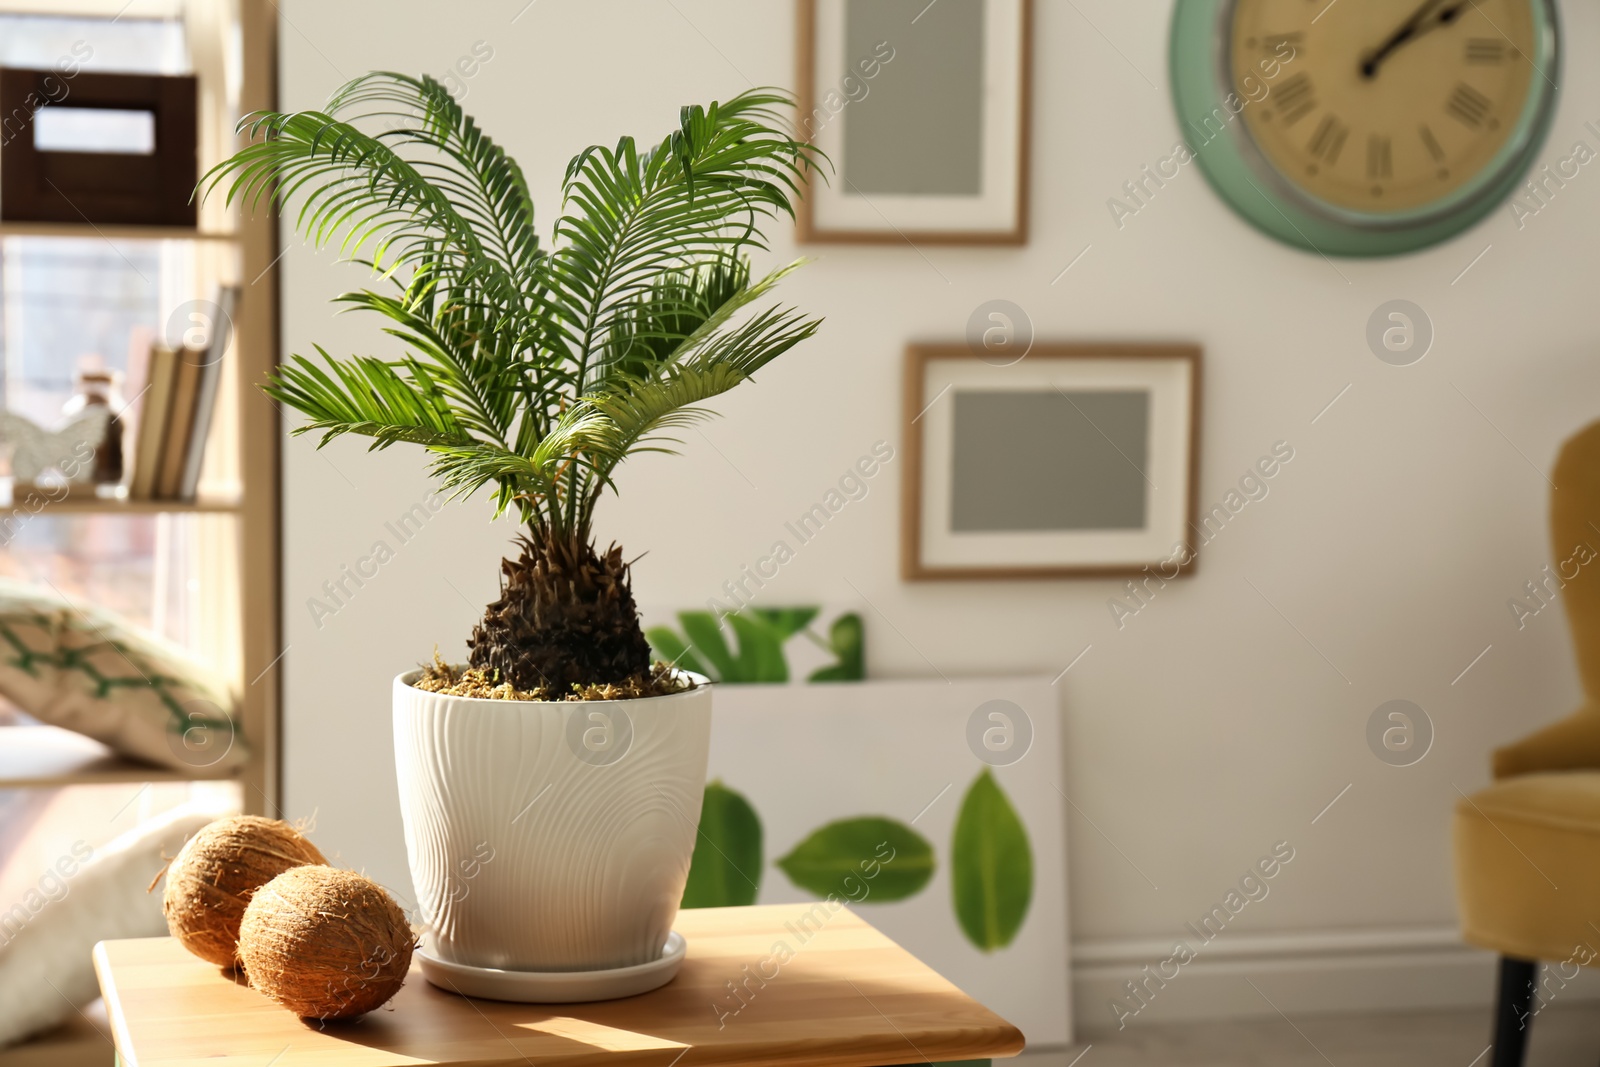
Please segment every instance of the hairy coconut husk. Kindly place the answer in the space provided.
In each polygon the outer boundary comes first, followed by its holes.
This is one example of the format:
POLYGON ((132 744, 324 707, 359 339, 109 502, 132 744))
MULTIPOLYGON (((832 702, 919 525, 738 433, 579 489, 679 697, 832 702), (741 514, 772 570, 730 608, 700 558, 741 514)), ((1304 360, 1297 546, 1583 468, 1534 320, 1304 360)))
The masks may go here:
POLYGON ((502 560, 502 594, 488 609, 469 640, 470 666, 484 670, 493 685, 509 684, 514 690, 564 695, 575 687, 618 685, 649 676, 652 661, 631 590, 629 566, 615 544, 602 556, 589 543, 547 535, 535 530, 533 536, 522 538, 520 558, 502 560))
POLYGON ((234 816, 213 821, 187 841, 168 869, 163 908, 171 934, 196 956, 223 967, 234 966, 241 920, 252 893, 287 869, 308 864, 327 864, 327 860, 313 844, 287 823, 258 816, 234 816))
POLYGON ((369 1012, 389 1000, 402 986, 409 968, 415 938, 401 909, 379 885, 356 873, 323 866, 302 866, 284 872, 257 891, 245 912, 237 951, 253 987, 301 1017, 322 1020, 344 1019, 369 1012))

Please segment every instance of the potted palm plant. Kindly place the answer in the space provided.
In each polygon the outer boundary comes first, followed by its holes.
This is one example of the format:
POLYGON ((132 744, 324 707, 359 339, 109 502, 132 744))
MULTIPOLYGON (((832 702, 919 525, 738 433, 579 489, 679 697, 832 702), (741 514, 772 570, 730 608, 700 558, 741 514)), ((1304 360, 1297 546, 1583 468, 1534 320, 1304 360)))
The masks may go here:
POLYGON ((683 945, 668 943, 696 838, 709 744, 710 693, 706 680, 650 660, 621 547, 596 548, 594 510, 625 457, 673 444, 666 434, 708 414, 701 403, 734 387, 815 331, 819 321, 760 301, 796 263, 756 278, 748 254, 764 248, 763 223, 791 209, 816 155, 782 130, 785 95, 764 89, 681 111, 678 127, 656 146, 589 147, 569 162, 551 242, 541 241, 524 173, 435 80, 378 71, 346 84, 322 111, 252 114, 239 125, 251 142, 201 183, 251 205, 296 203, 295 225, 306 238, 374 271, 373 285, 337 298, 349 308, 378 313, 401 355, 293 358, 263 388, 307 419, 293 432, 368 436, 374 450, 404 442, 422 447, 451 497, 490 489, 496 517, 511 512, 523 525, 514 554, 501 562, 501 592, 468 638, 469 662, 404 672, 393 683, 396 754, 408 855, 426 940, 420 951, 426 975, 449 988, 519 999, 585 999, 636 992, 669 979, 683 945))

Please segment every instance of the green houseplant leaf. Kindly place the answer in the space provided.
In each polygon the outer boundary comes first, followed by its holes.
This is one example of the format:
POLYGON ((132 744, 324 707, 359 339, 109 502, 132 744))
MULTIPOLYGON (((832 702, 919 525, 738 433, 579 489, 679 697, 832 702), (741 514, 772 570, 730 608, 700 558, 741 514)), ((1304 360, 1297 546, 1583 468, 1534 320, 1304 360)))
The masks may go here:
POLYGON ((864 660, 864 631, 860 615, 852 612, 838 617, 830 627, 828 647, 837 655, 837 663, 813 671, 807 678, 812 682, 859 681, 865 679, 864 660))
POLYGON ((744 610, 772 628, 782 642, 805 629, 816 617, 820 612, 820 608, 812 607, 758 608, 752 607, 744 610))
POLYGON ((1010 945, 1028 913, 1033 887, 1033 860, 1026 828, 987 768, 978 775, 964 797, 953 832, 951 862, 954 909, 963 932, 976 947, 987 952, 1010 945))
POLYGON ((739 644, 738 676, 726 681, 753 683, 779 683, 788 681, 789 675, 782 643, 784 636, 764 619, 744 611, 724 617, 737 636, 739 644))
POLYGON ((713 780, 705 789, 700 825, 681 908, 695 908, 750 905, 756 901, 763 867, 763 832, 759 817, 744 796, 713 780))
POLYGON ((730 648, 721 626, 714 615, 707 611, 684 611, 677 615, 684 637, 665 627, 652 628, 648 637, 659 655, 688 669, 703 673, 715 681, 735 684, 785 682, 789 676, 782 643, 788 635, 780 627, 792 624, 792 618, 786 614, 764 613, 748 610, 726 614, 724 618, 737 640, 737 652, 730 648), (769 614, 779 619, 776 627, 769 619, 769 614))
POLYGON ((696 611, 685 611, 678 614, 679 623, 691 649, 691 653, 709 668, 708 674, 714 681, 725 681, 738 670, 734 655, 728 645, 718 624, 710 612, 696 611))
POLYGON ((907 899, 923 889, 934 874, 935 862, 932 845, 909 825, 884 817, 867 816, 831 822, 815 831, 776 863, 796 886, 823 897, 832 894, 859 903, 889 902, 907 899))
POLYGON ((669 627, 658 626, 647 629, 646 637, 656 658, 664 660, 682 669, 713 677, 707 668, 678 634, 669 627))

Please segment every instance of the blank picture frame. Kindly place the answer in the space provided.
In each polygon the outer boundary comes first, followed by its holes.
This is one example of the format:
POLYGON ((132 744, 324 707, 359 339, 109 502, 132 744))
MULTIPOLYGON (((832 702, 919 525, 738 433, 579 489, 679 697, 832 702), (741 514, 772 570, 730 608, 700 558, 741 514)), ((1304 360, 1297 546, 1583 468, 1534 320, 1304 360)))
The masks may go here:
POLYGON ((902 576, 907 580, 1103 577, 1142 574, 1148 566, 1167 579, 1194 572, 1196 561, 1191 529, 1195 520, 1200 405, 1200 348, 1192 344, 1035 345, 1023 358, 1001 365, 963 345, 912 344, 907 350, 904 407, 905 464, 902 485, 902 576))
POLYGON ((1027 240, 1032 0, 798 0, 798 138, 818 146, 833 163, 826 177, 812 175, 797 213, 799 240, 810 243, 1017 245, 1027 240))

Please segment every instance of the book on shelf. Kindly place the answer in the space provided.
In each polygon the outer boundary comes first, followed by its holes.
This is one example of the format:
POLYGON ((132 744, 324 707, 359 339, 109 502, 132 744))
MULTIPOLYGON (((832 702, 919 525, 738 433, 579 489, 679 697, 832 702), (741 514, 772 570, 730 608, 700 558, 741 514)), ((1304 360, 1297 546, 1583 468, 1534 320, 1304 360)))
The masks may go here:
POLYGON ((155 499, 162 458, 161 454, 175 387, 179 360, 177 350, 164 346, 151 346, 148 362, 147 379, 143 387, 136 443, 133 452, 133 474, 129 489, 130 498, 138 500, 155 499))
POLYGON ((145 381, 141 388, 143 399, 138 416, 129 495, 131 499, 190 501, 196 496, 222 374, 222 362, 231 337, 231 318, 238 294, 237 287, 224 287, 217 296, 218 314, 205 347, 194 348, 150 347, 145 381))
POLYGON ((154 492, 155 499, 176 500, 194 425, 202 366, 203 352, 186 348, 177 351, 172 397, 167 416, 154 492))
POLYGON ((180 499, 191 500, 195 497, 203 465, 205 446, 209 435, 222 373, 223 360, 232 337, 231 323, 237 304, 240 289, 236 286, 224 286, 219 290, 217 302, 217 320, 220 325, 214 325, 204 352, 204 359, 199 381, 195 412, 183 466, 176 493, 180 499))

